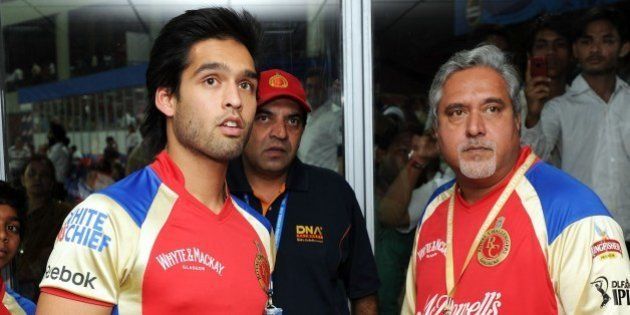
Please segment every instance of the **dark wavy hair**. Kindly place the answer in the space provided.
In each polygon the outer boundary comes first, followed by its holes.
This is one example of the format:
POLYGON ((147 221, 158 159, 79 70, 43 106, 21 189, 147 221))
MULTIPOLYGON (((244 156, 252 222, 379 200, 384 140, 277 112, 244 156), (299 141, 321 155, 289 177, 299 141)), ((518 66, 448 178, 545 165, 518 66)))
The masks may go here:
POLYGON ((629 40, 628 35, 628 26, 626 20, 622 12, 619 11, 612 8, 602 7, 593 7, 586 12, 581 18, 577 19, 574 29, 575 33, 572 40, 577 41, 580 37, 584 36, 587 26, 592 22, 600 20, 604 20, 610 22, 619 34, 622 44, 629 40))
POLYGON ((215 7, 188 11, 170 20, 164 27, 155 41, 150 54, 150 58, 146 75, 146 82, 148 93, 148 102, 145 111, 145 118, 140 128, 141 133, 146 140, 150 156, 154 156, 166 146, 166 116, 156 108, 155 103, 156 90, 160 87, 167 87, 175 96, 179 97, 179 89, 182 73, 189 64, 189 53, 192 46, 201 41, 209 39, 232 39, 244 45, 256 63, 258 51, 258 44, 261 37, 260 25, 251 14, 246 11, 239 12, 226 8, 215 7))
POLYGON ((569 23, 564 17, 557 15, 549 15, 545 14, 540 16, 534 20, 530 26, 530 30, 527 35, 526 44, 526 49, 528 53, 532 53, 535 42, 536 35, 540 32, 544 30, 550 30, 556 33, 562 37, 567 41, 567 48, 570 53, 570 49, 571 35, 569 29, 569 23))

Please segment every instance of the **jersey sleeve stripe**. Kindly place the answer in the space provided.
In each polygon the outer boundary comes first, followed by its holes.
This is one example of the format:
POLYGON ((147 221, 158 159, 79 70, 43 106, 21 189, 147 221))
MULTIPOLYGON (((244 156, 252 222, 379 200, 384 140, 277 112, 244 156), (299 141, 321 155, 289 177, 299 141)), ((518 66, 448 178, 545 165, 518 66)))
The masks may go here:
POLYGON ((531 224, 540 246, 541 251, 547 259, 547 241, 548 237, 543 213, 541 203, 535 190, 529 181, 525 180, 516 188, 516 193, 520 199, 524 209, 530 219, 531 224))
POLYGON ((132 174, 120 181, 98 192, 109 197, 118 203, 131 217, 138 226, 142 226, 147 214, 147 212, 155 197, 161 184, 161 181, 150 167, 145 168, 132 174))
POLYGON ((547 241, 550 245, 561 234, 564 229, 573 223, 590 216, 611 216, 599 198, 592 190, 569 175, 552 166, 542 162, 538 162, 527 172, 526 177, 534 188, 540 200, 546 224, 548 238, 547 241))
POLYGON ((424 213, 419 217, 421 218, 419 224, 421 224, 427 220, 434 212, 438 207, 441 204, 446 200, 452 195, 453 191, 452 189, 455 183, 455 180, 452 180, 437 189, 436 190, 431 197, 424 210, 424 213))
POLYGON ((13 292, 7 287, 4 295, 2 300, 3 306, 8 310, 10 314, 14 315, 31 314, 35 314, 35 307, 33 303, 23 298, 14 292, 13 292), (31 312, 28 311, 29 307, 28 305, 23 306, 20 300, 25 300, 29 302, 32 306, 30 307, 32 308, 31 312))
MULTIPOLYGON (((133 266, 133 271, 130 275, 131 278, 125 281, 131 283, 136 283, 135 288, 142 288, 143 286, 145 272, 151 257, 151 252, 162 229, 166 223, 174 208, 178 198, 177 194, 165 185, 161 185, 155 197, 153 202, 148 209, 145 222, 140 232, 139 236, 137 252, 137 257, 133 266)), ((142 303, 121 303, 115 310, 125 314, 138 314, 142 313, 141 307, 142 303)), ((129 290, 126 298, 142 301, 143 297, 142 290, 138 289, 129 290)))
POLYGON ((10 295, 17 303, 22 310, 28 315, 35 314, 36 308, 36 307, 35 303, 13 291, 11 288, 7 287, 6 289, 6 293, 10 295))
POLYGON ((429 201, 427 204, 427 206, 434 200, 443 193, 445 192, 452 187, 455 183, 455 179, 454 179, 450 181, 437 188, 429 199, 429 201))
POLYGON ((258 236, 266 252, 271 269, 273 269, 275 258, 275 250, 273 244, 273 232, 271 228, 271 225, 268 220, 260 215, 252 209, 245 203, 233 197, 231 199, 236 201, 233 203, 235 208, 250 225, 254 230, 258 236))
POLYGON ((112 307, 113 304, 106 302, 93 299, 78 295, 72 293, 59 288, 47 287, 42 287, 41 292, 57 296, 68 299, 100 306, 108 307, 112 307))
POLYGON ((235 202, 238 207, 236 208, 239 208, 243 210, 252 217, 256 219, 259 222, 266 228, 268 233, 270 232, 272 228, 270 222, 263 216, 255 210, 252 208, 245 202, 234 195, 230 195, 235 202))

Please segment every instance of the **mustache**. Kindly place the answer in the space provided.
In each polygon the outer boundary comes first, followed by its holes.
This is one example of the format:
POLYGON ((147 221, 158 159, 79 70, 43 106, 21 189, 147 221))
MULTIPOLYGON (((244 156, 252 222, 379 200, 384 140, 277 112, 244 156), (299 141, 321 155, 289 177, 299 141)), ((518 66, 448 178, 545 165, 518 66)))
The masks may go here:
POLYGON ((232 109, 231 109, 219 117, 215 119, 215 122, 218 124, 222 123, 225 119, 230 118, 237 118, 244 122, 242 123, 248 123, 244 121, 242 116, 240 112, 236 110, 232 109))
POLYGON ((273 139, 267 144, 266 148, 282 148, 283 150, 290 151, 291 149, 291 143, 290 145, 289 141, 285 141, 276 139, 273 139))
POLYGON ((496 150, 496 144, 494 141, 488 140, 476 139, 472 139, 460 144, 459 144, 457 149, 459 154, 460 153, 473 149, 484 149, 494 151, 496 150))

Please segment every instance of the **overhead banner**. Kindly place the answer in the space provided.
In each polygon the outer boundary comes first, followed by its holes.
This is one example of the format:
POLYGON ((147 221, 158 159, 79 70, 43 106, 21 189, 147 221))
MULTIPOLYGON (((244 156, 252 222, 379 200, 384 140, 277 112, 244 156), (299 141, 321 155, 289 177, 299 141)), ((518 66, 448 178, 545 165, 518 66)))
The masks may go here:
POLYGON ((588 0, 516 0, 510 1, 502 0, 455 0, 455 35, 460 35, 465 34, 473 30, 476 26, 486 24, 507 25, 526 21, 542 13, 556 14, 564 12, 588 8, 593 6, 609 4, 619 2, 619 0, 598 0, 600 1, 588 0))

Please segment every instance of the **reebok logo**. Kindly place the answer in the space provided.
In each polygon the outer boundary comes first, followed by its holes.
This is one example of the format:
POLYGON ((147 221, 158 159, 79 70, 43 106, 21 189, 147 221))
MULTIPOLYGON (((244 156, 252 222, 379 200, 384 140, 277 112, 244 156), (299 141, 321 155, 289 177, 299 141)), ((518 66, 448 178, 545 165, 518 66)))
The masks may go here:
POLYGON ((58 280, 64 282, 68 282, 78 286, 88 287, 95 290, 93 283, 97 278, 96 276, 91 276, 91 273, 84 274, 79 272, 74 272, 64 266, 60 269, 56 267, 47 266, 46 273, 45 271, 44 279, 49 278, 53 280, 58 280))

